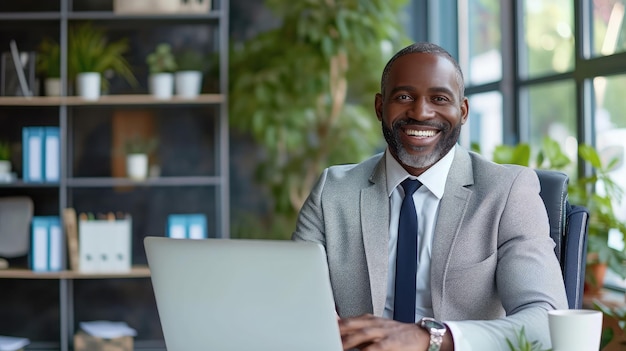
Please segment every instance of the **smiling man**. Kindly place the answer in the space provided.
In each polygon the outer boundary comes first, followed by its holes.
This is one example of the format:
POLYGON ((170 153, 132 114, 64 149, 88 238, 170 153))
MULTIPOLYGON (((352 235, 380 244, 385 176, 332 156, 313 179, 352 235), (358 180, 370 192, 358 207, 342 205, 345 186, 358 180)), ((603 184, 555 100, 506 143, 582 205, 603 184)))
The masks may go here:
POLYGON ((380 93, 375 96, 375 110, 388 146, 386 151, 358 164, 333 166, 323 172, 300 212, 293 239, 316 242, 325 247, 344 349, 411 351, 441 350, 472 351, 508 350, 507 339, 513 341, 523 327, 528 338, 539 342, 546 348, 550 347, 547 310, 567 308, 566 295, 558 262, 554 253, 546 211, 539 194, 539 182, 534 171, 526 167, 497 165, 457 145, 462 126, 468 119, 469 103, 464 94, 463 76, 458 64, 443 48, 430 43, 416 43, 401 50, 389 61, 383 72, 380 93))

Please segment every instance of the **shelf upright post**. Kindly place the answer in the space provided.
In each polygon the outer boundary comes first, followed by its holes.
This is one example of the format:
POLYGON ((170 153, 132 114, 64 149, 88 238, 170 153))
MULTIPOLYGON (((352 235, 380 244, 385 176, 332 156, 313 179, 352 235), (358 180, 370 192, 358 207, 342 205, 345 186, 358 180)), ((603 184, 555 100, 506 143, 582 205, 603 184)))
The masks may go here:
MULTIPOLYGON (((60 313, 60 351, 68 351, 73 332, 73 291, 72 280, 64 277, 59 278, 60 299, 59 303, 60 313)), ((68 200, 67 193, 67 165, 68 145, 67 141, 68 131, 67 104, 61 103, 59 107, 60 149, 60 172, 59 195, 59 215, 62 219, 63 208, 67 207, 68 200)), ((68 59, 68 23, 70 4, 70 0, 60 0, 60 36, 59 40, 60 52, 60 57, 61 97, 66 97, 68 93, 68 67, 67 63, 68 59)), ((63 245, 62 256, 63 262, 67 262, 66 242, 64 237, 62 241, 63 245)))
POLYGON ((221 181, 219 188, 219 194, 218 207, 220 210, 220 228, 217 237, 230 238, 230 187, 229 183, 230 179, 229 174, 229 131, 228 108, 228 53, 229 49, 228 45, 229 35, 228 31, 229 27, 228 19, 229 17, 229 0, 221 0, 219 11, 219 39, 220 73, 220 92, 224 97, 223 101, 220 105, 220 124, 219 128, 220 134, 220 146, 219 169, 221 181))

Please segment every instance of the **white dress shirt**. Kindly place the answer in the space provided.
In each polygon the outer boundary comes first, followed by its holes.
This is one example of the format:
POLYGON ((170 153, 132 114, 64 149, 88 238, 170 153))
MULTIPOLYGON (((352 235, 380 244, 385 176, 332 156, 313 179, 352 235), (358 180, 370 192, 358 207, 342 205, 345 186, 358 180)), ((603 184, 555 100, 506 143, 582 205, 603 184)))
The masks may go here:
POLYGON ((418 221, 418 247, 416 289, 416 301, 415 320, 419 321, 423 317, 433 317, 430 277, 430 267, 432 242, 440 201, 443 196, 447 177, 454 157, 455 146, 440 161, 416 178, 408 173, 393 157, 387 148, 385 154, 387 189, 390 203, 389 244, 389 250, 387 294, 383 316, 387 318, 393 318, 396 249, 398 234, 398 225, 400 209, 404 196, 404 191, 400 183, 407 178, 417 179, 423 184, 413 195, 418 221))

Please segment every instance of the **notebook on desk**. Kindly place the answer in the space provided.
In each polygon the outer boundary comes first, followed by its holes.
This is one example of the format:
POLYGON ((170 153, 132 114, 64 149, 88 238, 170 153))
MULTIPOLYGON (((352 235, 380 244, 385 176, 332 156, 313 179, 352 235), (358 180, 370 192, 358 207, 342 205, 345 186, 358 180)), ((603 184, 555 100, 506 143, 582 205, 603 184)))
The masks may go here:
POLYGON ((338 351, 342 350, 325 255, 318 244, 287 241, 224 239, 206 239, 198 240, 157 237, 146 237, 144 243, 159 315, 166 345, 168 351, 206 350, 261 351, 338 351))

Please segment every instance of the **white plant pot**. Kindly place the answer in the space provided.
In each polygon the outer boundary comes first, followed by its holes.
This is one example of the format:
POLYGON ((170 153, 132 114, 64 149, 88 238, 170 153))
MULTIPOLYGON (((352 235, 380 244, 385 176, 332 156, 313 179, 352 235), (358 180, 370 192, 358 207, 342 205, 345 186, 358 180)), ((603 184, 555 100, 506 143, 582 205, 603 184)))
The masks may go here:
POLYGON ((46 78, 44 82, 45 95, 48 96, 60 96, 61 94, 61 79, 59 78, 46 78))
POLYGON ((191 99, 195 98, 200 94, 202 81, 202 71, 180 71, 175 73, 175 87, 176 95, 182 98, 187 99, 191 99))
POLYGON ((173 95, 174 87, 174 75, 171 73, 157 73, 149 75, 149 90, 152 95, 157 99, 171 99, 173 95))
POLYGON ((128 177, 134 180, 146 180, 148 173, 148 154, 128 154, 126 158, 126 169, 128 177))
POLYGON ((9 174, 11 171, 11 162, 7 160, 0 160, 0 174, 9 174))
POLYGON ((78 95, 84 99, 89 100, 98 100, 100 96, 101 86, 101 77, 100 73, 94 72, 85 72, 77 74, 77 83, 78 95))

